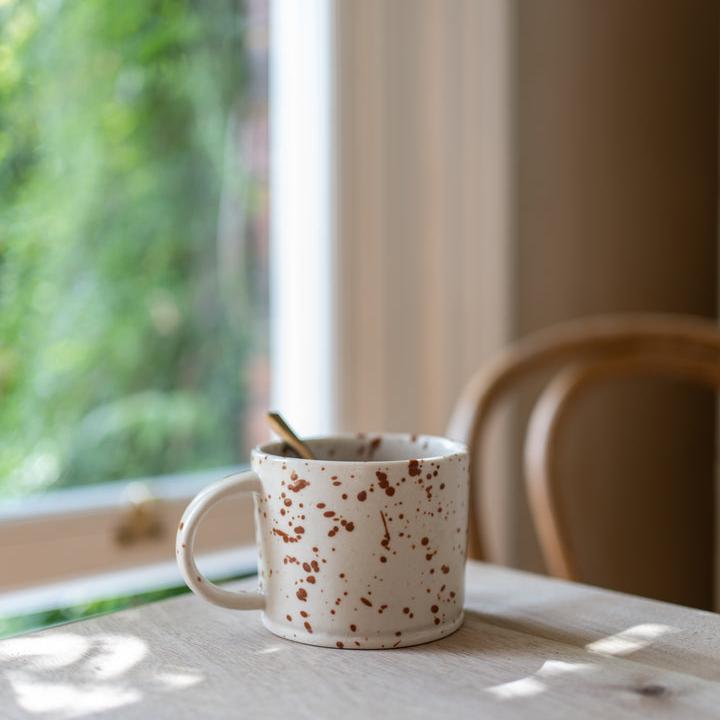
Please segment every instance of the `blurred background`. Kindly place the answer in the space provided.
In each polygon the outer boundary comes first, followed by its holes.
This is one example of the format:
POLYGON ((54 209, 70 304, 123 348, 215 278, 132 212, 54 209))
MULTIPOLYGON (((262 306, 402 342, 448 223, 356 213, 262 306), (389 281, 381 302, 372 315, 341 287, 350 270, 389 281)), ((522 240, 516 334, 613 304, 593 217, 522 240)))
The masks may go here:
MULTIPOLYGON (((720 7, 715 0, 362 0, 126 0, 0 0, 0 565, 0 632, 7 634, 179 592, 180 582, 172 560, 175 524, 183 507, 202 486, 247 462, 249 448, 269 436, 262 414, 272 404, 304 435, 340 430, 396 430, 443 434, 459 395, 474 372, 516 339, 563 321, 605 313, 659 312, 718 318, 718 118, 720 7)), ((603 384, 584 400, 562 449, 572 530, 579 540, 586 582, 708 609, 720 603, 717 517, 715 400, 711 393, 671 382, 646 379, 603 384)), ((484 514, 494 562, 545 572, 522 482, 522 440, 539 384, 518 391, 492 431, 484 514)), ((204 534, 206 572, 217 579, 253 572, 251 507, 239 501, 218 509, 204 534)))

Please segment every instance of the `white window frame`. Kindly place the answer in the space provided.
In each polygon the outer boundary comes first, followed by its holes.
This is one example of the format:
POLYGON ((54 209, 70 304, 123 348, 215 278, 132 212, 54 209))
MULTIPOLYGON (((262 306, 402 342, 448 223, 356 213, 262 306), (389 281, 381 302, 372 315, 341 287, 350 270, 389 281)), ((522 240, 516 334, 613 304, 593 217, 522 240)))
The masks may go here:
POLYGON ((334 82, 335 0, 274 0, 271 5, 271 70, 270 93, 271 131, 271 318, 272 405, 282 410, 295 428, 307 435, 326 433, 336 428, 337 366, 336 323, 335 194, 335 103, 334 82))
MULTIPOLYGON (((174 546, 177 524, 186 505, 202 487, 232 472, 230 467, 205 472, 151 478, 51 491, 39 496, 5 503, 0 508, 0 567, 4 568, 0 582, 0 593, 74 578, 164 562, 174 557, 174 546), (149 498, 149 509, 160 528, 158 535, 124 543, 118 540, 119 528, 131 518, 139 489, 149 498)), ((213 552, 236 545, 251 544, 254 539, 252 497, 240 496, 216 507, 200 534, 200 552, 213 552)))

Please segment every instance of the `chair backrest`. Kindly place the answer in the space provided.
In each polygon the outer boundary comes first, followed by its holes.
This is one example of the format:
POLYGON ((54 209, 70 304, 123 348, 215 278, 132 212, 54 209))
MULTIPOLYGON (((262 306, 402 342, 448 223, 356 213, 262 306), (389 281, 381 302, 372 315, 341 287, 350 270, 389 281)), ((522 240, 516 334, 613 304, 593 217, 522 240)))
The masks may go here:
POLYGON ((560 488, 559 449, 562 445, 563 432, 568 427, 573 403, 578 400, 582 392, 599 382, 615 378, 642 375, 664 376, 685 379, 709 386, 716 390, 720 387, 720 361, 716 358, 690 357, 692 345, 688 344, 684 355, 671 350, 656 351, 651 349, 644 355, 639 350, 631 356, 606 357, 590 363, 569 367, 557 374, 541 394, 532 411, 525 442, 525 476, 528 498, 543 555, 549 571, 553 576, 576 580, 582 579, 574 550, 565 511, 567 504, 562 502, 560 488))
POLYGON ((626 374, 648 373, 683 377, 715 386, 720 385, 720 332, 713 322, 695 317, 673 315, 630 314, 585 318, 550 327, 522 339, 508 348, 478 371, 466 386, 456 405, 448 427, 448 435, 468 444, 470 451, 470 469, 474 482, 471 489, 471 519, 470 552, 475 557, 492 561, 487 551, 486 523, 482 522, 483 509, 478 502, 483 493, 483 444, 490 418, 504 399, 530 379, 542 373, 555 372, 555 376, 541 396, 533 411, 526 441, 525 463, 528 497, 543 553, 551 573, 563 577, 578 578, 568 536, 557 498, 557 449, 571 401, 577 398, 580 390, 601 379, 626 374))

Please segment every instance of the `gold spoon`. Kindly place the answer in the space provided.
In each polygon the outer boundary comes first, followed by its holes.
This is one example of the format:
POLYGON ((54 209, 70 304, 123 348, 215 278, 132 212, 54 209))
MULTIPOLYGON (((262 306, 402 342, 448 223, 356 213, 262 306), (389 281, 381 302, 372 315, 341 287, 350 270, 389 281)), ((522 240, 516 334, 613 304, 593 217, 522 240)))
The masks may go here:
POLYGON ((314 455, 307 445, 298 437, 279 413, 275 412, 267 412, 267 418, 268 422, 274 432, 285 442, 303 459, 315 459, 314 455))

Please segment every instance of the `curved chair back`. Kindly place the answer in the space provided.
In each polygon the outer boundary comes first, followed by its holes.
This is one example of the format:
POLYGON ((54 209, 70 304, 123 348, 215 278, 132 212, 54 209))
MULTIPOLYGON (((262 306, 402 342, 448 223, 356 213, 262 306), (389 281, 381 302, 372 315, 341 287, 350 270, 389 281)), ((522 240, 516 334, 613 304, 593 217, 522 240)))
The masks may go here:
POLYGON ((469 381, 456 404, 447 431, 449 436, 467 443, 470 450, 470 469, 472 478, 470 554, 478 559, 498 560, 488 555, 487 523, 483 521, 484 510, 479 500, 483 495, 483 448, 489 422, 502 401, 528 381, 541 373, 556 372, 556 378, 550 383, 533 410, 526 444, 525 463, 531 509, 543 552, 551 572, 563 577, 577 577, 568 537, 557 500, 557 449, 569 406, 581 390, 600 378, 639 372, 679 376, 702 381, 717 387, 720 380, 720 332, 713 322, 701 318, 676 315, 630 314, 585 318, 550 327, 521 339, 479 370, 469 381))

